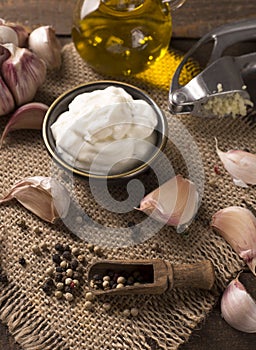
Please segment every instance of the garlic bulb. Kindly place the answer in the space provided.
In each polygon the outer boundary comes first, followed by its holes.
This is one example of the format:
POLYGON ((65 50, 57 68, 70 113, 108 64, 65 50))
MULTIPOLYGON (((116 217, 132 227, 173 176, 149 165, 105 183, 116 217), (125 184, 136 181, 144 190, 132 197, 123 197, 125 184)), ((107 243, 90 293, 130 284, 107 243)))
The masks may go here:
POLYGON ((0 204, 7 202, 15 198, 19 202, 27 209, 42 219, 53 224, 58 218, 65 218, 68 212, 70 204, 70 197, 66 188, 55 179, 50 177, 35 176, 26 178, 15 183, 8 193, 0 200, 0 204))
POLYGON ((38 88, 44 81, 46 77, 46 67, 44 61, 39 58, 32 52, 25 48, 19 48, 12 44, 6 44, 2 46, 4 46, 11 54, 9 58, 2 62, 1 70, 1 74, 3 79, 8 87, 13 96, 17 106, 19 106, 23 104, 32 100, 38 88))
POLYGON ((216 149, 217 153, 225 168, 229 173, 232 177, 235 185, 243 187, 248 187, 247 184, 256 185, 256 155, 245 151, 239 150, 229 150, 228 152, 224 152, 219 149, 216 141, 216 149))
POLYGON ((0 148, 1 148, 4 140, 8 133, 11 131, 19 129, 34 129, 41 130, 44 117, 49 107, 43 103, 35 102, 30 102, 18 108, 13 114, 6 125, 0 140, 0 148))
POLYGON ((223 317, 228 324, 234 328, 241 331, 249 333, 256 333, 256 304, 243 285, 238 279, 238 277, 230 282, 230 283, 224 292, 221 301, 221 312, 223 317))
POLYGON ((182 232, 187 228, 194 218, 197 212, 199 196, 194 183, 189 180, 184 178, 180 175, 177 175, 150 193, 140 201, 140 207, 135 209, 142 211, 154 219, 168 225, 177 227, 177 232, 182 232))
POLYGON ((59 69, 61 65, 61 45, 55 34, 55 30, 50 26, 42 26, 37 28, 30 33, 28 44, 30 50, 37 54, 37 56, 44 60, 46 64, 48 69, 59 69))
POLYGON ((255 216, 251 212, 251 211, 245 208, 237 206, 231 206, 218 211, 218 212, 213 215, 211 223, 211 226, 217 230, 222 236, 231 246, 236 252, 247 264, 249 268, 250 268, 254 275, 256 275, 255 266, 256 268, 256 220, 255 216))

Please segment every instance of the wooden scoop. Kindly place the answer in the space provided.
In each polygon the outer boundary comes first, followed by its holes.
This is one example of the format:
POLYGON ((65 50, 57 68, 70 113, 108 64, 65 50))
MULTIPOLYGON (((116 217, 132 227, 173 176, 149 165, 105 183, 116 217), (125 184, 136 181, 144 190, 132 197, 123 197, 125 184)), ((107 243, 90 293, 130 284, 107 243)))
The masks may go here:
POLYGON ((89 268, 88 277, 90 288, 96 295, 110 295, 145 294, 161 294, 173 288, 197 288, 209 290, 211 289, 214 283, 215 279, 214 269, 212 263, 208 260, 203 261, 191 264, 178 264, 172 265, 170 262, 159 259, 149 259, 147 260, 105 260, 95 263, 89 268), (119 276, 133 276, 135 273, 143 278, 142 282, 131 285, 125 285, 124 287, 118 288, 102 289, 102 285, 95 290, 95 275, 99 280, 106 276, 112 275, 119 276))

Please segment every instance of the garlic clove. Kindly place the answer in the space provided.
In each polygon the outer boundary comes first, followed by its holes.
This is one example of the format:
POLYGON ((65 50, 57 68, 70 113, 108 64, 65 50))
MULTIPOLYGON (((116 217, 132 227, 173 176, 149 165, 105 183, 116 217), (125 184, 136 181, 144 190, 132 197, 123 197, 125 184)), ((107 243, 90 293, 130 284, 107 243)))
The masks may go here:
POLYGON ((0 200, 0 204, 8 202, 15 198, 19 202, 27 209, 42 219, 53 224, 58 218, 65 218, 68 212, 70 204, 70 197, 66 188, 55 179, 50 177, 35 176, 26 178, 17 182, 4 197, 0 200))
POLYGON ((0 116, 5 115, 13 111, 15 107, 15 103, 12 95, 10 91, 3 80, 1 76, 0 77, 0 116))
POLYGON ((6 126, 1 137, 0 142, 0 148, 1 148, 4 140, 7 135, 10 131, 21 129, 32 129, 41 130, 44 117, 49 107, 42 103, 36 102, 32 102, 24 105, 20 107, 14 112, 6 126))
POLYGON ((177 175, 150 193, 141 200, 140 207, 135 209, 142 211, 154 219, 160 222, 168 225, 177 227, 177 232, 183 232, 193 220, 197 212, 199 197, 194 183, 189 180, 184 178, 180 175, 177 175))
POLYGON ((250 295, 246 290, 242 283, 239 281, 237 276, 237 278, 230 282, 230 283, 224 292, 221 301, 221 312, 223 317, 228 324, 234 328, 240 331, 248 333, 256 333, 256 303, 250 295))
POLYGON ((15 46, 24 47, 27 45, 28 36, 29 34, 25 27, 19 24, 13 23, 11 23, 7 22, 6 24, 12 29, 16 32, 18 39, 18 45, 15 46))
POLYGON ((0 24, 0 44, 12 43, 17 46, 19 45, 19 40, 18 35, 14 29, 5 25, 6 24, 0 24))
POLYGON ((225 168, 229 173, 232 177, 235 185, 243 187, 248 187, 247 184, 256 185, 256 155, 249 152, 244 151, 240 150, 229 150, 228 152, 224 152, 219 149, 217 145, 217 140, 216 142, 216 149, 217 153, 225 168))
POLYGON ((46 77, 46 67, 44 61, 39 58, 32 52, 25 48, 20 48, 11 44, 7 44, 3 46, 10 51, 11 55, 9 58, 2 63, 1 72, 6 84, 11 91, 14 97, 16 104, 19 106, 23 104, 32 100, 37 90, 42 84, 46 77))
POLYGON ((55 34, 55 29, 51 26, 41 26, 32 31, 29 36, 28 45, 30 50, 37 54, 40 58, 44 60, 46 64, 48 69, 59 69, 61 65, 61 45, 55 34))
POLYGON ((236 252, 245 262, 248 266, 254 275, 256 275, 256 219, 249 209, 237 206, 232 206, 220 210, 212 216, 211 226, 218 231, 221 235, 231 246, 236 252))

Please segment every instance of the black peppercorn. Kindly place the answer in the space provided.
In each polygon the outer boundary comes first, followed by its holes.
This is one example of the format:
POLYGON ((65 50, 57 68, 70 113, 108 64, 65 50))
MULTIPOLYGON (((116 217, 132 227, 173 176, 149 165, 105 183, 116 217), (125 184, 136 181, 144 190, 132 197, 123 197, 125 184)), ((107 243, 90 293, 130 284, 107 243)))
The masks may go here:
POLYGON ((26 261, 24 257, 20 257, 22 258, 19 258, 19 264, 24 267, 26 266, 26 261))
POLYGON ((65 269, 60 266, 57 266, 55 270, 57 271, 55 272, 61 273, 65 271, 65 269))
POLYGON ((71 249, 69 245, 65 245, 64 247, 64 251, 67 251, 71 253, 71 249))
POLYGON ((6 274, 2 272, 1 271, 0 278, 0 283, 7 284, 8 284, 8 278, 6 274))
POLYGON ((59 243, 56 243, 55 246, 55 250, 61 253, 63 253, 65 249, 63 245, 59 243))
POLYGON ((57 273, 55 276, 55 281, 58 282, 62 282, 63 278, 63 274, 61 273, 57 273))
POLYGON ((63 258, 69 261, 72 259, 72 256, 70 251, 65 250, 63 253, 63 258))
POLYGON ((72 293, 73 291, 73 289, 69 286, 68 285, 64 287, 65 294, 66 293, 72 293))
POLYGON ((45 286, 46 285, 50 288, 56 287, 55 286, 54 282, 52 278, 47 278, 45 282, 45 286))
POLYGON ((52 293, 52 289, 47 285, 45 283, 42 287, 43 292, 44 291, 46 295, 50 296, 52 293))
POLYGON ((59 265, 61 262, 61 258, 59 254, 53 254, 52 257, 53 262, 59 265))
POLYGON ((79 263, 78 262, 76 259, 73 259, 70 263, 70 267, 74 272, 77 268, 79 263))

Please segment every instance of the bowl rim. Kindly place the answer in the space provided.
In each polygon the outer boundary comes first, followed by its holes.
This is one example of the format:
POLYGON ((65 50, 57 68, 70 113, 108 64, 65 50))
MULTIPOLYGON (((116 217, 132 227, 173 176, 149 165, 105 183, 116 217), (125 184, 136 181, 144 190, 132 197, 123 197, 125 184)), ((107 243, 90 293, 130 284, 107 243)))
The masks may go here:
MULTIPOLYGON (((48 152, 55 161, 57 163, 65 169, 69 171, 85 178, 92 179, 117 180, 128 179, 140 174, 146 170, 158 156, 159 154, 164 148, 167 142, 168 127, 168 123, 165 115, 155 101, 142 89, 131 84, 120 81, 112 80, 97 80, 76 85, 72 88, 65 91, 56 98, 49 107, 45 115, 42 126, 42 135, 45 146, 48 152), (77 90, 93 85, 103 85, 112 85, 135 90, 138 93, 143 95, 147 103, 150 103, 157 115, 158 123, 161 122, 161 129, 156 131, 162 135, 160 145, 157 145, 157 151, 153 152, 151 156, 144 162, 140 165, 127 171, 109 175, 95 174, 85 170, 82 170, 72 166, 64 160, 61 157, 51 145, 49 138, 49 133, 51 133, 49 119, 56 106, 69 95, 77 90)), ((55 120, 56 122, 58 115, 55 120)))

